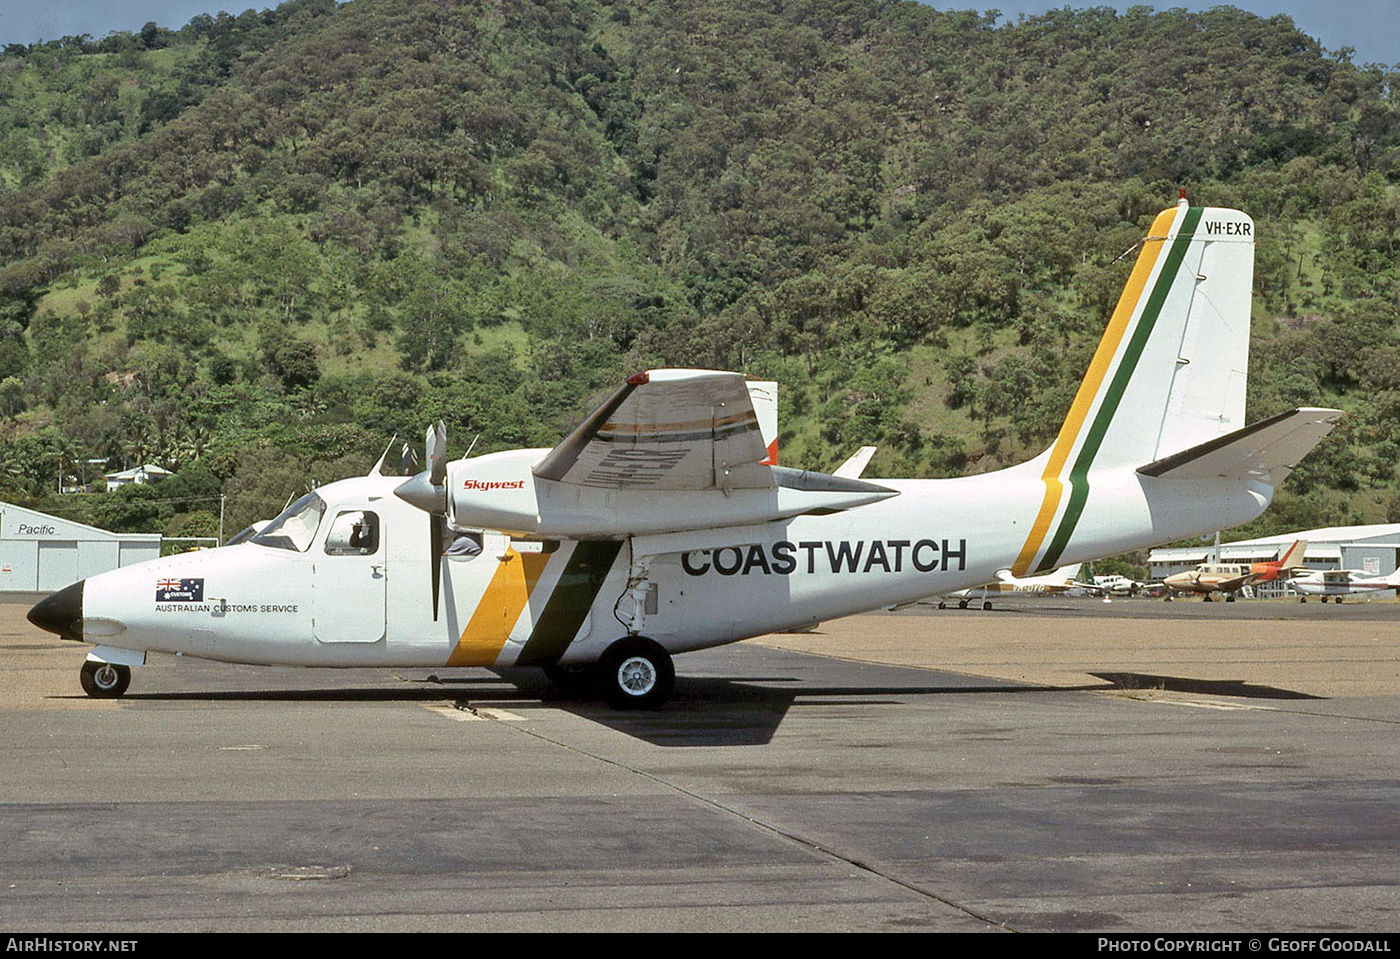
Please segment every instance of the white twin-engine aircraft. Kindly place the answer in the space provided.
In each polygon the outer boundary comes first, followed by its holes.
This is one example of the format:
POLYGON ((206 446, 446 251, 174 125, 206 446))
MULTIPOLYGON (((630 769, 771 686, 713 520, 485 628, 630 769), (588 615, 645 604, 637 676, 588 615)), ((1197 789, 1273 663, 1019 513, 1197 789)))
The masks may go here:
POLYGON ((1017 577, 1237 525, 1260 514, 1291 469, 1337 422, 1339 410, 1300 408, 1246 427, 1244 414, 1253 260, 1254 223, 1238 210, 1191 207, 1184 202, 1158 215, 1054 446, 1029 463, 990 474, 943 480, 864 480, 857 466, 829 475, 771 465, 744 376, 727 372, 665 368, 636 374, 554 449, 525 449, 445 462, 443 430, 429 431, 429 469, 408 480, 376 474, 329 484, 301 498, 250 539, 235 546, 160 559, 90 577, 43 600, 29 614, 35 625, 93 645, 81 677, 90 696, 119 696, 150 651, 239 663, 323 667, 541 667, 562 683, 586 676, 617 707, 656 707, 672 693, 672 655, 985 584, 1006 568, 1017 577))

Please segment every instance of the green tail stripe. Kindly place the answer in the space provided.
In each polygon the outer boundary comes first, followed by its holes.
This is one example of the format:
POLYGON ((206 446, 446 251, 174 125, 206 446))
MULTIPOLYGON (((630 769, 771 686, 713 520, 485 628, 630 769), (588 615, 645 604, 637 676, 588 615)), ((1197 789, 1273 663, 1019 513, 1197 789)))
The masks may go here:
POLYGON ((1087 475, 1125 392, 1175 279, 1205 208, 1189 208, 1140 319, 1070 474, 1071 494, 1065 513, 1045 554, 1035 573, 1046 572, 1054 569, 1076 526, 1088 497, 1087 475))
POLYGON ((576 546, 534 626, 515 663, 519 666, 547 666, 557 662, 577 635, 621 549, 622 541, 581 541, 576 546))

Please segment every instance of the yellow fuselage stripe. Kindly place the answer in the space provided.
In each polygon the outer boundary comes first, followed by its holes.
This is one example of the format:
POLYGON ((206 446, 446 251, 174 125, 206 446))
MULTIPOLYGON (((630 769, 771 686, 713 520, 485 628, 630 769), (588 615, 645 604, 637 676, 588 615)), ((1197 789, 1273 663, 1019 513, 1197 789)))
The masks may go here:
POLYGON ((1011 572, 1018 577, 1025 576, 1042 545, 1060 505, 1064 488, 1062 472, 1105 380, 1133 317, 1137 314, 1144 291, 1178 210, 1172 209, 1161 212, 1156 218, 1092 361, 1055 443, 1043 475, 1046 490, 1042 505, 1011 572))
POLYGON ((499 562, 491 581, 471 617, 446 665, 451 666, 489 666, 496 662, 524 608, 549 558, 548 554, 521 554, 509 549, 505 558, 499 562))

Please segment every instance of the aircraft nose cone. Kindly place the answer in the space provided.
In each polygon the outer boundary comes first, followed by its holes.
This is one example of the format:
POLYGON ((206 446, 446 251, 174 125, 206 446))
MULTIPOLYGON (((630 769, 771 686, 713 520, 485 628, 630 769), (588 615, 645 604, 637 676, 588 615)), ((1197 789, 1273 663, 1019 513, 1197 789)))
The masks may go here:
POLYGON ((83 605, 84 581, 79 581, 39 601, 27 614, 29 621, 36 626, 66 639, 81 641, 82 637, 78 625, 83 615, 83 605))

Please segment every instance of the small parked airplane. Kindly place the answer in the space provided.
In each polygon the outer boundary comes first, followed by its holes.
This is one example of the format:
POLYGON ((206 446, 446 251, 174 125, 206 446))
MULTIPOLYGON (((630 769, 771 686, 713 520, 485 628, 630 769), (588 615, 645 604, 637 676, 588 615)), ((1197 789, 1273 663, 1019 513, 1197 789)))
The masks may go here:
POLYGON ((980 600, 982 609, 989 611, 992 607, 990 596, 1003 593, 1060 594, 1076 587, 1090 589, 1094 588, 1089 584, 1077 583, 1075 579, 1082 564, 1074 563, 1040 576, 1024 577, 1015 577, 1009 569, 997 570, 995 581, 975 587, 949 593, 938 602, 938 609, 947 609, 949 600, 955 600, 959 608, 966 609, 970 603, 980 600))
POLYGON ((1157 588, 1162 584, 1157 583, 1137 581, 1121 574, 1104 574, 1094 576, 1093 587, 1102 591, 1109 596, 1134 596, 1145 590, 1157 588))
POLYGON ((126 566, 73 584, 35 605, 30 621, 65 638, 94 644, 80 678, 90 696, 120 696, 150 651, 239 663, 335 667, 533 666, 565 682, 584 672, 615 707, 656 707, 673 692, 673 655, 990 583, 1001 569, 1022 577, 1243 523, 1262 513, 1294 465, 1338 422, 1340 411, 1302 407, 1247 426, 1244 416, 1255 224, 1238 210, 1189 206, 1185 200, 1156 217, 1054 445, 1026 464, 987 474, 940 480, 865 480, 860 455, 832 476, 773 465, 744 376, 728 372, 664 368, 634 375, 553 449, 514 450, 447 462, 442 426, 428 435, 426 469, 410 480, 378 474, 331 483, 307 494, 240 545, 126 566))
POLYGON ((1213 592, 1225 593, 1227 602, 1233 602, 1237 593, 1247 586, 1276 579, 1283 573, 1301 566, 1306 548, 1306 540, 1297 540, 1283 552, 1276 561, 1252 564, 1202 563, 1193 570, 1185 571, 1166 577, 1164 583, 1168 590, 1180 593, 1200 593, 1208 603, 1213 592))
POLYGON ((1300 602, 1307 602, 1308 596, 1320 596, 1323 603, 1327 602, 1330 597, 1334 603, 1341 604, 1344 596, 1377 594, 1385 590, 1400 590, 1400 569, 1388 576, 1367 573, 1359 570, 1309 570, 1294 576, 1287 585, 1300 594, 1300 602))

